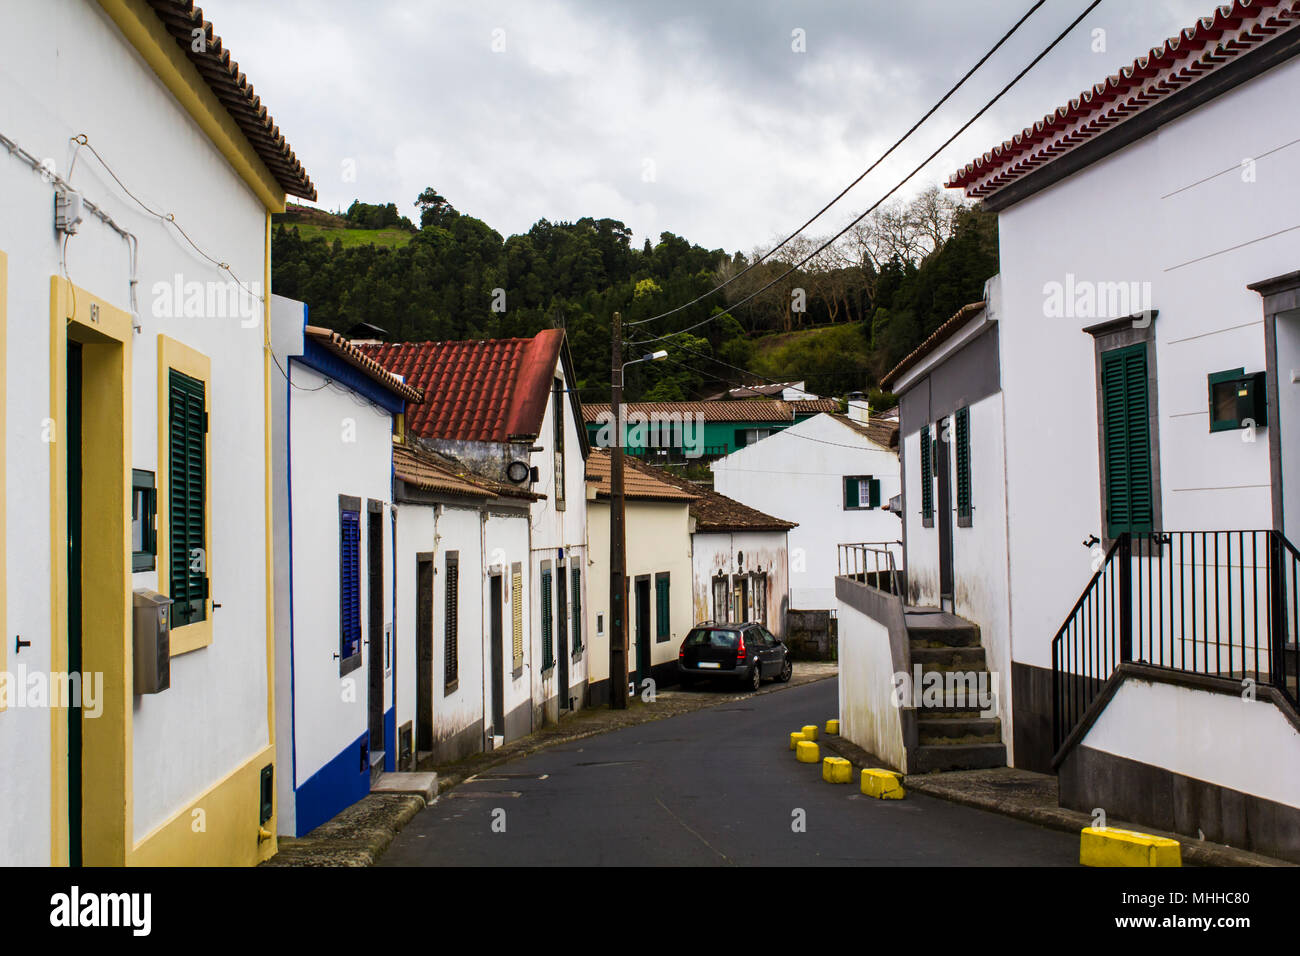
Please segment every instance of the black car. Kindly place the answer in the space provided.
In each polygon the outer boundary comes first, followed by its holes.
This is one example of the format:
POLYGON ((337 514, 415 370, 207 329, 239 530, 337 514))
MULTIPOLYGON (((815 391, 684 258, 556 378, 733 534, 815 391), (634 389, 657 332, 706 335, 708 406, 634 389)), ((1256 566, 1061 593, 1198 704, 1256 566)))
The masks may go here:
POLYGON ((680 646, 678 664, 679 679, 682 687, 688 687, 698 678, 718 678, 741 682, 751 690, 757 690, 763 680, 771 678, 783 682, 790 681, 792 674, 792 664, 786 646, 760 624, 751 622, 742 624, 720 624, 705 622, 692 628, 680 646))

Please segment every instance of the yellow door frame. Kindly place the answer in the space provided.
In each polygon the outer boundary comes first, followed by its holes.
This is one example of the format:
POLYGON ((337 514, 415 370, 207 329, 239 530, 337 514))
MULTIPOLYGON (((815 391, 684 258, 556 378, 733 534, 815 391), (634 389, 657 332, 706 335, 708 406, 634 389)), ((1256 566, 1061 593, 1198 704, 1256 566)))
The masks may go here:
MULTIPOLYGON (((124 865, 130 844, 132 813, 132 685, 130 532, 131 456, 131 394, 132 320, 128 313, 57 276, 51 277, 50 416, 54 426, 50 443, 51 537, 51 673, 66 672, 68 630, 66 433, 67 349, 69 340, 83 345, 82 428, 82 672, 103 674, 103 712, 98 718, 84 721, 82 735, 82 859, 86 865, 124 865)), ((67 708, 51 698, 51 863, 65 866, 69 859, 68 832, 67 708)))

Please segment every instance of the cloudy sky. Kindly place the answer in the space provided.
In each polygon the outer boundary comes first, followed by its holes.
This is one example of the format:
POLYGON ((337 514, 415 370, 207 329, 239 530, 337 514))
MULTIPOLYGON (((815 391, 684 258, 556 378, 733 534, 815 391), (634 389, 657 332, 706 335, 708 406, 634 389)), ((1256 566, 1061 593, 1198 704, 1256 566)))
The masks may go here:
MULTIPOLYGON (((525 231, 539 218, 615 217, 633 227, 637 242, 667 229, 709 248, 748 250, 784 236, 856 176, 923 113, 1030 7, 1031 0, 438 0, 205 0, 204 11, 265 102, 317 186, 321 207, 344 208, 353 200, 396 203, 406 215, 423 187, 433 186, 463 212, 480 217, 505 235, 525 231)), ((906 195, 946 175, 1212 10, 1212 0, 1106 0, 1011 92, 900 193, 906 195)), ((934 118, 811 230, 828 235, 876 200, 972 115, 1088 5, 1084 0, 1049 0, 934 118)))

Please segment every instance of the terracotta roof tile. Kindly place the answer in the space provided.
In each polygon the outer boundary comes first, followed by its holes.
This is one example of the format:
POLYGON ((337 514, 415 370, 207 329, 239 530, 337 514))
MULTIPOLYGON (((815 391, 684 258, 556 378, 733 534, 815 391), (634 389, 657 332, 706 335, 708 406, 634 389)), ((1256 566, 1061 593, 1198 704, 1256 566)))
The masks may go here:
POLYGON ((145 0, 227 112, 284 191, 288 194, 311 200, 317 197, 316 189, 252 86, 201 12, 191 0, 145 0), (205 43, 195 44, 195 39, 201 33, 205 43))
MULTIPOLYGON (((624 487, 625 497, 630 500, 654 500, 691 502, 699 496, 665 480, 654 469, 639 462, 631 456, 625 456, 624 487)), ((595 483, 597 498, 608 499, 611 493, 611 453, 606 449, 593 449, 586 463, 586 479, 595 483)))
POLYGON ((696 519, 696 530, 703 532, 751 531, 787 531, 797 526, 797 523, 786 521, 761 512, 726 496, 711 488, 665 472, 661 472, 656 476, 661 480, 699 497, 690 503, 690 515, 696 519))
POLYGON ((398 478, 417 488, 467 498, 486 499, 505 497, 538 500, 544 497, 522 487, 496 481, 477 474, 446 457, 407 445, 393 445, 393 468, 398 478))
POLYGON ((304 335, 338 356, 361 371, 380 385, 411 402, 418 403, 423 399, 422 391, 406 383, 366 355, 364 351, 336 332, 321 327, 305 326, 304 335))
POLYGON ((899 377, 936 349, 981 310, 986 306, 985 301, 981 300, 964 306, 936 329, 915 349, 901 360, 897 365, 881 378, 881 389, 889 389, 899 377))
POLYGON ((535 337, 470 341, 362 344, 357 346, 386 369, 424 391, 424 402, 408 411, 407 428, 419 437, 458 440, 504 442, 514 437, 536 437, 540 430, 564 334, 557 330, 544 330, 535 337))
POLYGON ((899 421, 895 419, 885 419, 881 417, 873 417, 867 422, 861 422, 853 419, 846 415, 836 414, 833 418, 885 449, 897 452, 899 435, 899 421))
POLYGON ((1101 135, 1162 100, 1234 62, 1285 31, 1300 27, 1300 0, 1234 0, 1172 38, 1035 123, 954 173, 945 184, 950 188, 963 187, 970 198, 986 198, 1082 144, 1101 135))

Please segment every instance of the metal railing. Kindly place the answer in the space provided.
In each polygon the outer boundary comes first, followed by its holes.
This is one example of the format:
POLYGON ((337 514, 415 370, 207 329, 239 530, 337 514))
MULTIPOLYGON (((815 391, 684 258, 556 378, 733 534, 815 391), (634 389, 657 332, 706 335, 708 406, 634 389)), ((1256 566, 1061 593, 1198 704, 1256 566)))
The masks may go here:
POLYGON ((901 548, 901 542, 867 542, 841 544, 837 545, 838 569, 839 576, 847 577, 902 598, 902 582, 895 556, 897 550, 901 548))
POLYGON ((1055 749, 1059 750, 1120 663, 1131 662, 1177 671, 1273 686, 1297 704, 1296 674, 1300 667, 1296 638, 1300 607, 1300 554, 1279 531, 1196 531, 1123 534, 1110 546, 1089 583, 1052 641, 1053 730, 1055 749))

